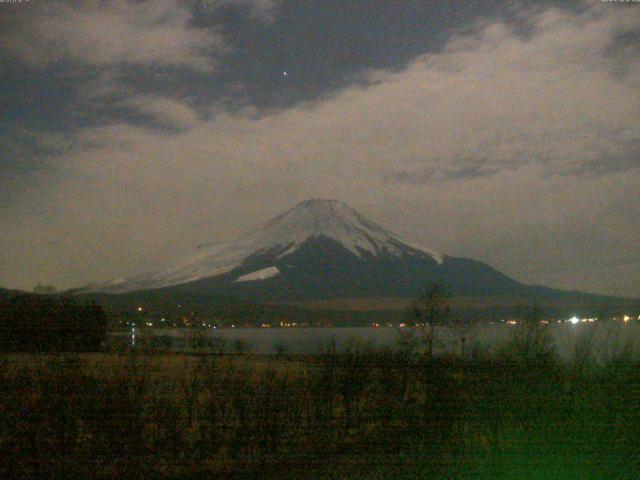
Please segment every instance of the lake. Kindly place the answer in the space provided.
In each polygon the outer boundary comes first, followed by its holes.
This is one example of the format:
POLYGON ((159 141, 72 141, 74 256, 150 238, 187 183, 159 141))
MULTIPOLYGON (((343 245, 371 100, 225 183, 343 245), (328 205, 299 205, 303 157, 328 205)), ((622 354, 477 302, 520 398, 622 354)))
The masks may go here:
MULTIPOLYGON (((361 327, 327 328, 244 328, 198 329, 173 328, 159 329, 136 329, 135 341, 139 349, 154 346, 182 351, 191 351, 213 345, 220 351, 231 353, 241 350, 261 354, 281 353, 298 354, 315 354, 334 342, 339 352, 352 343, 374 348, 397 348, 401 332, 411 332, 409 328, 382 327, 378 328, 361 327)), ((590 343, 595 357, 602 361, 606 361, 626 350, 637 353, 640 342, 640 322, 594 322, 574 325, 567 323, 547 325, 557 351, 561 358, 568 361, 573 359, 580 348, 590 343)), ((453 352, 460 353, 462 349, 461 337, 465 336, 465 352, 488 352, 507 341, 518 326, 502 323, 471 327, 465 330, 439 329, 435 349, 437 354, 453 352)), ((128 346, 133 339, 130 331, 111 332, 111 342, 128 346)), ((419 331, 413 330, 418 337, 419 331)))

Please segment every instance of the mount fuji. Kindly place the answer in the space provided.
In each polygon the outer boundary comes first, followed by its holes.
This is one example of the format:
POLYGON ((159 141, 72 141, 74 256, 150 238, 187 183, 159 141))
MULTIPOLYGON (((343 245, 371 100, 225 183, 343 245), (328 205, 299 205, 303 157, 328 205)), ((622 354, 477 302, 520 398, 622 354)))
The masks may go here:
POLYGON ((192 256, 183 260, 166 270, 88 287, 83 292, 115 294, 157 290, 194 295, 215 295, 269 302, 292 302, 348 298, 406 298, 415 296, 426 283, 442 284, 453 296, 467 297, 548 295, 554 292, 565 293, 543 287, 525 285, 478 261, 442 255, 430 249, 407 242, 338 200, 312 199, 302 202, 233 242, 217 245, 200 245, 192 256))

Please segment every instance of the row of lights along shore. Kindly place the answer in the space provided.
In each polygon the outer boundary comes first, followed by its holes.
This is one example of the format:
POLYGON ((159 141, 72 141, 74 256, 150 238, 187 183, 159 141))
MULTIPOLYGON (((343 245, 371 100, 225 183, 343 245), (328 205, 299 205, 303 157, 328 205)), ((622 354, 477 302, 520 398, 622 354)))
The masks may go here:
MULTIPOLYGON (((156 326, 164 326, 183 327, 200 326, 204 328, 211 328, 216 329, 220 327, 215 324, 203 321, 197 322, 191 322, 183 319, 181 322, 169 322, 164 316, 160 320, 160 325, 156 324, 156 326)), ((575 315, 567 319, 560 319, 540 320, 541 324, 559 323, 557 324, 568 323, 574 325, 582 323, 593 323, 599 320, 598 317, 587 317, 581 318, 575 315)), ((262 328, 272 328, 276 326, 283 328, 307 327, 311 325, 305 322, 297 322, 281 321, 275 324, 267 323, 263 323, 258 326, 262 328)), ((408 326, 406 323, 384 323, 372 322, 370 326, 375 328, 384 327, 397 327, 404 328, 408 326)), ((498 322, 493 321, 487 322, 491 325, 498 323, 505 323, 508 325, 517 325, 519 322, 515 319, 503 319, 498 322)), ((626 323, 630 322, 632 317, 626 314, 619 317, 612 317, 611 320, 626 323)), ((136 310, 139 314, 144 312, 144 306, 138 306, 136 310)), ((151 321, 146 321, 143 326, 153 327, 154 323, 151 321)), ((125 323, 135 329, 135 322, 127 322, 125 323)), ((236 328, 237 324, 231 324, 229 328, 236 328)), ((640 316, 639 314, 636 321, 640 321, 640 316)), ((253 325, 247 325, 247 327, 256 327, 253 325)), ((426 325, 416 325, 420 327, 426 325)), ((181 308, 180 304, 177 308, 181 308)), ((330 326, 329 324, 324 326, 330 326)))

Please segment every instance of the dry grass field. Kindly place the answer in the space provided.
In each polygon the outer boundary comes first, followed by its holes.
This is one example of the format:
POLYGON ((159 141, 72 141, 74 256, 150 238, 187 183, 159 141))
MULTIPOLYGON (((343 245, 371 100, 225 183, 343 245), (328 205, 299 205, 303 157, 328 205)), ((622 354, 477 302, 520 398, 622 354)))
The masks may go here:
POLYGON ((359 478, 476 478, 499 479, 526 478, 635 478, 640 458, 640 362, 626 355, 599 366, 586 361, 569 365, 559 363, 543 344, 524 346, 516 337, 490 358, 428 358, 413 344, 394 350, 373 350, 354 344, 339 352, 331 349, 315 356, 179 354, 148 351, 75 354, 3 354, 0 358, 0 474, 4 478, 359 478))

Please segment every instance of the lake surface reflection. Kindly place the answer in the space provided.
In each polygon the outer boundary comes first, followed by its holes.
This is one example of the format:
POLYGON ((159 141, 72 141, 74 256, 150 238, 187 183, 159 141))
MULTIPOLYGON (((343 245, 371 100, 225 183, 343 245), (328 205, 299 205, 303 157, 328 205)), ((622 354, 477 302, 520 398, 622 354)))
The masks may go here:
MULTIPOLYGON (((138 348, 163 348, 182 351, 205 351, 212 348, 227 353, 248 351, 259 354, 285 353, 294 354, 312 354, 321 352, 333 344, 339 352, 353 345, 374 348, 398 348, 401 332, 407 333, 412 329, 387 327, 374 328, 362 327, 341 328, 245 328, 199 329, 172 328, 162 329, 136 329, 135 335, 138 348)), ((589 348, 595 359, 607 361, 626 352, 638 353, 640 342, 640 324, 633 322, 628 323, 614 322, 598 322, 587 324, 548 324, 548 329, 558 354, 565 360, 572 360, 582 348, 589 348)), ((509 340, 517 326, 502 324, 493 324, 453 330, 442 328, 438 333, 435 348, 437 354, 462 352, 463 336, 465 355, 488 353, 509 340)), ((110 341, 127 346, 131 341, 131 332, 112 332, 110 341)), ((413 331, 418 339, 421 333, 417 329, 413 331)))

